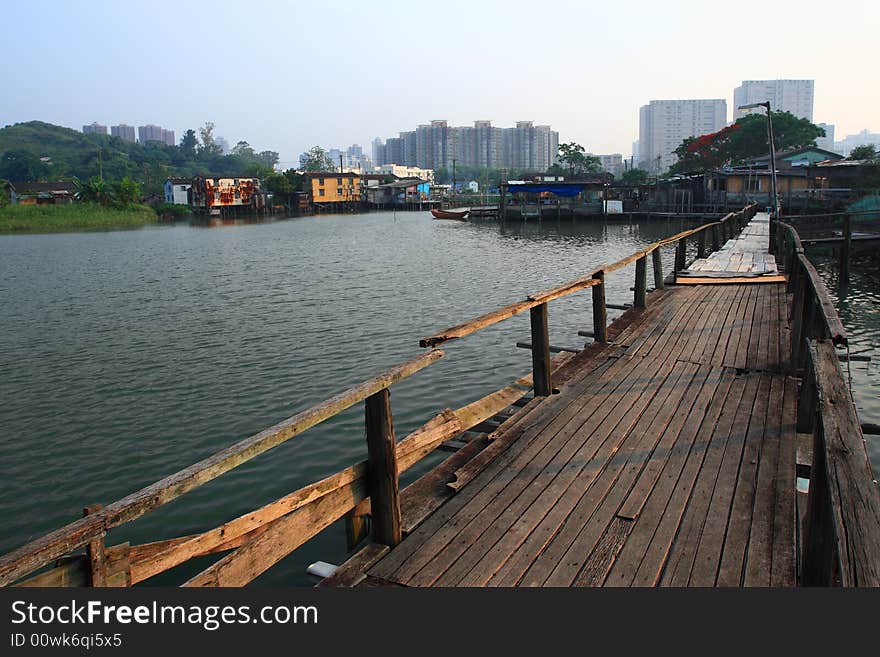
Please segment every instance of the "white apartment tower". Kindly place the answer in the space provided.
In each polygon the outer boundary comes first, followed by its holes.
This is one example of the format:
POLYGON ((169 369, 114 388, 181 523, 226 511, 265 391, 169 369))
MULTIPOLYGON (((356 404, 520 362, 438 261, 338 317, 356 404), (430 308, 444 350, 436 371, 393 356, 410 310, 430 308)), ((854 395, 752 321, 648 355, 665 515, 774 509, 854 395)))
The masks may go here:
POLYGON ((745 111, 736 110, 739 106, 755 103, 770 101, 772 111, 784 111, 789 112, 798 117, 813 121, 814 80, 749 80, 743 81, 741 86, 734 89, 733 121, 740 118, 747 112, 763 112, 763 107, 745 111))
POLYGON ((639 167, 655 174, 663 173, 678 160, 673 152, 685 138, 717 132, 725 127, 727 114, 726 99, 690 99, 688 100, 653 100, 640 108, 639 151, 639 167))

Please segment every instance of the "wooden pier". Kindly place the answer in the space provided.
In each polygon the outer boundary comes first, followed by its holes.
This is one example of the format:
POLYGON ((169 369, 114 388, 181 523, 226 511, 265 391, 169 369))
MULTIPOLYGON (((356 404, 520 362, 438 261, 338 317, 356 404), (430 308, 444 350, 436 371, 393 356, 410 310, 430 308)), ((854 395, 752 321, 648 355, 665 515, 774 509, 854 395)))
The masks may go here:
POLYGON ((240 586, 248 583, 329 525, 344 519, 351 556, 322 586, 711 586, 880 585, 880 493, 869 464, 859 421, 838 361, 848 339, 821 280, 805 255, 797 233, 788 223, 771 223, 752 206, 719 220, 669 237, 617 262, 421 340, 427 352, 117 502, 89 507, 84 517, 0 558, 0 583, 33 586, 129 586, 197 557, 226 553, 184 584, 188 586, 240 586), (213 529, 139 545, 106 545, 107 532, 195 488, 363 400, 365 412, 366 460, 213 529), (389 387, 445 356, 437 347, 528 310, 531 320, 532 373, 462 408, 444 410, 398 442, 395 437, 389 387), (575 354, 566 349, 553 360, 548 339, 548 306, 553 300, 590 289, 594 341, 575 354), (455 453, 406 488, 399 488, 399 474, 440 446, 455 453), (605 298, 606 276, 635 269, 632 303, 610 305, 605 298), (661 249, 675 248, 675 270, 664 276, 661 249), (688 265, 688 243, 696 244, 696 259, 688 265), (625 309, 609 324, 608 308, 625 309), (650 258, 655 290, 647 292, 650 258))

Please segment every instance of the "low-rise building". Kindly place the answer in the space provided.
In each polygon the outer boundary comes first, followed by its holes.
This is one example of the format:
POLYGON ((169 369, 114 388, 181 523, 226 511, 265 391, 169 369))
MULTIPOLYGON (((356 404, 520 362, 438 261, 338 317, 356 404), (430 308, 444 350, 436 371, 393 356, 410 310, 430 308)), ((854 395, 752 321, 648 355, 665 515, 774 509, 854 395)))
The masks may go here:
POLYGON ((320 205, 325 205, 337 203, 353 203, 362 201, 360 174, 349 172, 342 173, 334 172, 311 172, 307 174, 313 204, 320 205))
POLYGON ((192 196, 191 192, 193 181, 191 178, 169 178, 165 180, 164 190, 166 203, 180 205, 190 205, 192 202, 192 196))
POLYGON ((262 197, 259 192, 260 188, 260 182, 258 178, 243 176, 220 176, 208 177, 196 176, 191 181, 191 207, 197 211, 215 215, 243 211, 258 211, 262 209, 262 197))
POLYGON ((407 178, 419 178, 433 184, 434 182, 434 170, 395 164, 384 164, 375 168, 381 173, 394 176, 400 179, 407 178))
POLYGON ((70 203, 74 200, 76 191, 76 184, 72 182, 9 182, 8 187, 11 205, 34 205, 70 203))

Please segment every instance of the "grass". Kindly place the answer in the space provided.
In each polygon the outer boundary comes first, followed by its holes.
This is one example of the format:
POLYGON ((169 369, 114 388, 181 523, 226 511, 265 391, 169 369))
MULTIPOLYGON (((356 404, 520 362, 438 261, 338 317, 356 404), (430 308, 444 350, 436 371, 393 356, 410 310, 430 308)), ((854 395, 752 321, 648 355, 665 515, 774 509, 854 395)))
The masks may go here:
POLYGON ((0 233, 37 233, 73 231, 95 229, 134 228, 157 222, 159 217, 150 207, 142 205, 134 205, 123 208, 112 208, 90 203, 74 203, 57 205, 8 205, 0 206, 0 233))

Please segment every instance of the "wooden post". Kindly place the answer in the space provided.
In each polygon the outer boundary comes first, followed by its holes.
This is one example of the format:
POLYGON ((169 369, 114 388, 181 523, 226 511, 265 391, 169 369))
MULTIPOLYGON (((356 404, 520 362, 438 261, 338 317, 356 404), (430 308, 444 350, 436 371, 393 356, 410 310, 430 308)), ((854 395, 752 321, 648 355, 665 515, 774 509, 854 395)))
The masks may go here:
POLYGON ((713 252, 719 251, 721 246, 720 237, 720 226, 716 224, 712 228, 712 246, 713 252))
POLYGON ((370 496, 374 541, 394 548, 402 539, 399 494, 399 487, 394 430, 390 402, 390 391, 385 388, 365 399, 365 420, 368 451, 368 488, 370 496))
POLYGON ((543 303, 530 309, 532 347, 533 383, 535 396, 547 396, 551 394, 549 336, 548 329, 548 313, 547 304, 543 303))
MULTIPOLYGON (((801 584, 805 586, 830 586, 834 584, 836 565, 838 561, 834 537, 831 503, 828 490, 827 466, 823 422, 817 417, 813 423, 813 448, 807 508, 803 523, 803 557, 801 573, 801 584)), ((815 366, 815 351, 812 346, 808 351, 807 371, 812 370, 815 366)))
POLYGON ((652 259, 654 275, 654 285, 655 289, 664 289, 664 281, 662 263, 660 248, 657 248, 652 251, 652 259))
POLYGON ((368 527, 367 516, 357 513, 357 508, 345 515, 346 547, 348 551, 352 550, 366 538, 368 527))
POLYGON ((646 304, 646 257, 644 256, 636 260, 634 295, 634 307, 639 308, 645 308, 646 304))
MULTIPOLYGON (((87 544, 86 552, 88 569, 90 576, 90 586, 95 587, 107 587, 107 565, 105 553, 105 540, 103 534, 100 537, 92 540, 87 544)), ((96 513, 103 508, 101 504, 96 504, 85 507, 82 515, 87 516, 96 513)))
POLYGON ((802 266, 799 259, 795 258, 793 267, 798 271, 793 294, 793 302, 791 318, 792 323, 791 330, 791 341, 790 346, 792 370, 797 371, 801 366, 801 356, 803 337, 803 324, 806 290, 807 286, 806 282, 807 278, 806 274, 800 271, 802 266))
POLYGON ((592 287, 594 337, 594 341, 600 343, 607 343, 607 312, 605 296, 605 289, 604 285, 605 275, 604 271, 598 271, 591 278, 598 279, 600 283, 592 287))
POLYGON ((678 273, 686 268, 686 238, 682 237, 677 242, 675 258, 674 280, 677 280, 678 273))
POLYGON ((705 230, 698 232, 698 242, 697 257, 701 259, 706 257, 706 231, 705 230))

